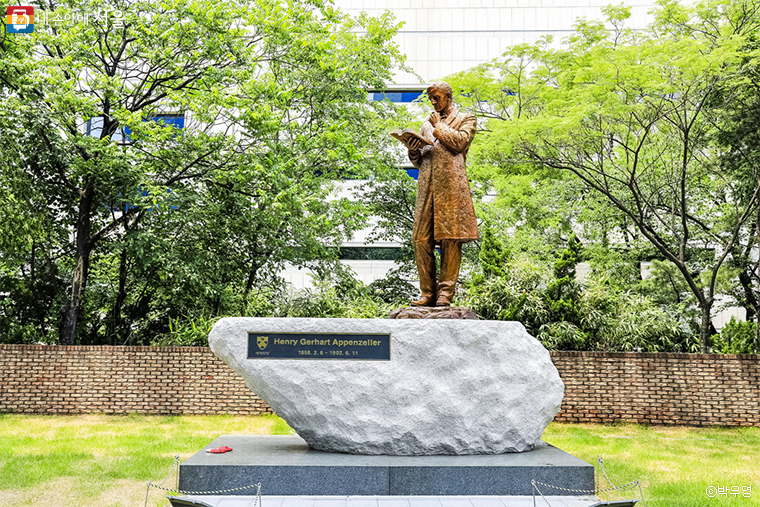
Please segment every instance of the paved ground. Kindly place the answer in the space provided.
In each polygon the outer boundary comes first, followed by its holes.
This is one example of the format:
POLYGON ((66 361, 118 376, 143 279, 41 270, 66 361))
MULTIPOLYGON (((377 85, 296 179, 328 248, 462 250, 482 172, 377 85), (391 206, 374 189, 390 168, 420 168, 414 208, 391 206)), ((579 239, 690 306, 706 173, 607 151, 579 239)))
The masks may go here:
MULTIPOLYGON (((260 507, 534 507, 533 496, 478 496, 472 497, 450 496, 384 496, 262 496, 262 501, 260 507)), ((535 507, 588 507, 599 500, 591 496, 579 497, 557 496, 548 496, 548 504, 540 497, 535 498, 535 507)), ((254 507, 255 496, 189 496, 194 500, 200 500, 214 507, 254 507)))

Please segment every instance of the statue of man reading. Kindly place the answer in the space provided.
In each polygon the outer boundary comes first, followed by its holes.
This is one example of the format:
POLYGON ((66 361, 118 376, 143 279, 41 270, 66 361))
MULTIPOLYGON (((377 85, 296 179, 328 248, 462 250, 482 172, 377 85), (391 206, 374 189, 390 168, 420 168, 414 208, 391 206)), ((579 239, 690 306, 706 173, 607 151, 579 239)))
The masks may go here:
POLYGON ((452 88, 445 82, 437 82, 427 88, 428 96, 435 110, 421 128, 420 135, 431 144, 426 145, 413 137, 407 145, 409 159, 419 172, 413 231, 413 239, 422 295, 420 299, 412 302, 412 306, 450 306, 456 291, 456 284, 460 268, 463 243, 479 239, 472 198, 466 172, 466 155, 477 129, 475 115, 462 113, 452 104, 452 88), (438 244, 441 249, 441 264, 440 273, 436 279, 435 248, 438 244))

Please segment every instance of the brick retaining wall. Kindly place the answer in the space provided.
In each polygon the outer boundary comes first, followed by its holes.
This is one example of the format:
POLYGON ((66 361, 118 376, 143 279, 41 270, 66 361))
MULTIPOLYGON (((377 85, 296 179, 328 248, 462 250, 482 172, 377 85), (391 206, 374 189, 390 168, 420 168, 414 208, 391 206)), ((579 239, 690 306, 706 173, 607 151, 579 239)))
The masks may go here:
POLYGON ((133 347, 77 346, 0 345, 0 412, 52 414, 106 413, 111 414, 135 413, 152 414, 219 414, 224 413, 246 415, 271 412, 270 408, 249 390, 242 379, 204 347, 133 347))
MULTIPOLYGON (((187 414, 232 414, 247 415, 272 412, 264 402, 249 391, 241 378, 204 347, 139 347, 0 345, 0 412, 51 414, 102 413, 187 414)), ((637 353, 551 352, 552 358, 566 386, 562 410, 555 420, 563 422, 629 422, 659 424, 760 426, 760 355, 651 354, 637 353)))
POLYGON ((552 358, 565 384, 565 395, 561 411, 556 420, 562 422, 592 422, 596 423, 627 422, 649 424, 760 426, 760 355, 738 355, 569 352, 552 352, 552 358))

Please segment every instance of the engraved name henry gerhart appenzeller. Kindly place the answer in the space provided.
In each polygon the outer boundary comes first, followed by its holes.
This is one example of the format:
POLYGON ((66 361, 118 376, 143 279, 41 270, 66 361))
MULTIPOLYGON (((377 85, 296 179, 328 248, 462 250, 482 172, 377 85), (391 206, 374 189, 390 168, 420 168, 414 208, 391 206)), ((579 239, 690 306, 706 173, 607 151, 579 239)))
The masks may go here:
POLYGON ((345 334, 323 333, 274 333, 248 332, 248 359, 322 359, 345 360, 390 360, 390 334, 345 334))

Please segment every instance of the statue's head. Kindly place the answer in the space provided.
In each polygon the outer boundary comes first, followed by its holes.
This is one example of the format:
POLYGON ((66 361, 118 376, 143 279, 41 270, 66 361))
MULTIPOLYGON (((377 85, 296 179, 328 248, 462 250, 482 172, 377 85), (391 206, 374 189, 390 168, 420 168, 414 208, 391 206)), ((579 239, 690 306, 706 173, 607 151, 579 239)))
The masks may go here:
POLYGON ((451 87, 447 82, 442 81, 431 84, 427 89, 428 96, 435 110, 440 113, 440 112, 445 111, 452 102, 453 96, 453 92, 451 87))

